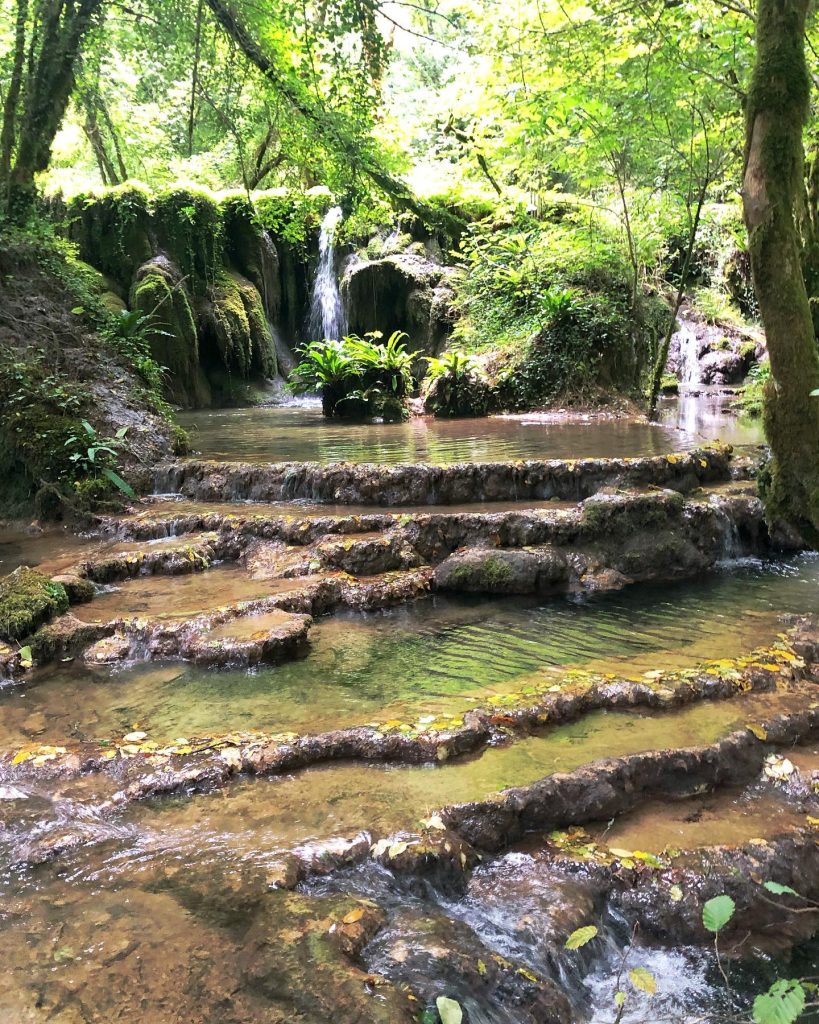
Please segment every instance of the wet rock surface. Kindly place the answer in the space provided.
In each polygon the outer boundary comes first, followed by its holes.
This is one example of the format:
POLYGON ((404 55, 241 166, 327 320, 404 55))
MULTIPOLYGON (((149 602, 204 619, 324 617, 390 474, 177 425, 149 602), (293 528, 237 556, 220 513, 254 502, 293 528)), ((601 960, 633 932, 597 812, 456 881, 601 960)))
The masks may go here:
MULTIPOLYGON (((8 965, 0 986, 0 1009, 22 1024, 49 1018, 60 1024, 128 1019, 135 1005, 147 1021, 165 1022, 411 1022, 439 1020, 439 999, 455 1000, 468 1024, 568 1024, 589 1014, 589 978, 635 937, 640 950, 713 945, 700 916, 705 899, 728 892, 737 908, 722 948, 731 959, 780 954, 814 933, 818 916, 804 901, 819 899, 817 624, 808 616, 791 618, 764 648, 679 669, 607 670, 608 651, 587 671, 569 664, 522 679, 513 692, 477 681, 456 712, 433 692, 434 713, 356 718, 344 729, 309 723, 295 732, 224 726, 159 736, 124 706, 114 725, 65 718, 65 737, 55 739, 50 717, 33 702, 17 715, 17 746, 0 751, 1 950, 8 965), (592 924, 599 932, 586 948, 566 950, 568 936, 592 924), (559 762, 551 751, 581 736, 578 753, 559 762), (483 767, 510 754, 516 774, 483 767), (681 726, 687 708, 715 721, 681 726), (764 889, 766 880, 793 888, 799 896, 764 889)), ((131 678, 119 667, 155 659, 243 671, 223 674, 230 687, 257 686, 255 667, 309 655, 314 618, 344 609, 374 612, 436 592, 581 594, 650 579, 692 576, 725 558, 773 551, 746 464, 717 449, 660 459, 454 466, 173 467, 178 487, 197 497, 301 495, 395 508, 320 513, 230 505, 173 512, 169 503, 98 524, 110 541, 58 567, 73 610, 39 629, 32 644, 35 662, 82 658, 95 683, 114 689, 131 678), (510 508, 399 508, 395 502, 450 504, 466 493, 515 499, 510 508), (577 503, 526 508, 525 501, 564 496, 577 503)), ((0 670, 34 688, 39 676, 20 672, 18 651, 0 647, 0 670)), ((184 686, 179 665, 158 666, 170 703, 184 686)), ((287 699, 276 667, 263 677, 269 702, 287 699)))
POLYGON ((346 463, 323 465, 312 463, 289 463, 266 465, 186 461, 159 468, 153 479, 154 489, 161 493, 177 493, 200 500, 234 500, 273 501, 298 499, 383 506, 441 504, 501 500, 557 499, 580 500, 597 492, 602 486, 662 486, 685 492, 706 484, 730 479, 731 449, 714 446, 686 453, 642 458, 529 461, 498 463, 476 463, 446 466, 400 464, 393 466, 346 463))
POLYGON ((316 616, 346 607, 374 609, 423 596, 429 589, 454 593, 515 594, 594 593, 621 588, 636 581, 690 577, 713 568, 720 559, 770 553, 778 547, 767 531, 761 501, 742 484, 730 483, 684 496, 673 488, 605 489, 577 504, 527 509, 524 505, 503 511, 404 512, 325 516, 267 515, 258 508, 168 519, 163 509, 155 522, 143 516, 104 520, 102 527, 107 533, 156 537, 101 547, 100 557, 86 557, 71 576, 86 598, 93 581, 123 588, 120 592, 100 594, 84 607, 40 631, 33 644, 37 661, 79 654, 84 646, 114 635, 129 638, 130 646, 114 659, 181 658, 200 664, 258 664, 300 654, 300 644, 279 644, 276 653, 248 649, 221 657, 207 649, 200 636, 228 620, 278 609, 316 616), (193 581, 153 585, 150 578, 186 576, 193 581), (128 608, 129 600, 135 611, 112 618, 105 608, 128 608), (198 611, 207 599, 225 604, 211 612, 198 611), (190 609, 174 600, 185 592, 190 609))

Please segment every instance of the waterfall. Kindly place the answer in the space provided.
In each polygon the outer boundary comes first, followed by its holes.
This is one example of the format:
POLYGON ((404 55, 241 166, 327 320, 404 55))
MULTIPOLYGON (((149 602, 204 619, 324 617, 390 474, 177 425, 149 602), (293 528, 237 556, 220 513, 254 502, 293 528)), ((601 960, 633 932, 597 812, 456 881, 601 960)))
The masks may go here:
POLYGON ((699 341, 694 324, 681 317, 679 319, 680 327, 675 336, 677 351, 676 367, 678 380, 684 384, 698 384, 701 380, 701 372, 699 358, 699 341))
POLYGON ((309 340, 339 339, 347 332, 346 321, 335 271, 335 249, 334 242, 336 230, 343 217, 341 207, 332 207, 325 216, 321 224, 319 243, 319 260, 311 297, 309 328, 309 340))
POLYGON ((278 375, 285 379, 287 378, 296 365, 297 360, 293 353, 284 340, 279 330, 273 323, 269 321, 269 328, 274 344, 277 360, 278 375))

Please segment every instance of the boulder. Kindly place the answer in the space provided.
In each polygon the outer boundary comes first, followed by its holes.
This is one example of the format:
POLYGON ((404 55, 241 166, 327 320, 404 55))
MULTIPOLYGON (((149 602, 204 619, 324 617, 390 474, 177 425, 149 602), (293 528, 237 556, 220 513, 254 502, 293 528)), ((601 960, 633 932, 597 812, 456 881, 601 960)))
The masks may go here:
POLYGON ((62 614, 68 610, 69 600, 65 589, 59 582, 53 582, 46 576, 32 568, 20 567, 0 581, 0 640, 15 641, 26 638, 56 615, 62 614))
POLYGON ((437 589, 473 593, 508 594, 527 594, 541 592, 567 580, 569 571, 565 554, 548 547, 531 549, 504 549, 472 548, 457 552, 446 559, 435 569, 434 582, 437 589))
POLYGON ((443 348, 451 332, 454 319, 453 306, 453 269, 441 266, 421 252, 403 252, 372 261, 353 256, 342 276, 341 290, 351 332, 361 334, 378 329, 386 337, 398 329, 409 335, 409 348, 427 355, 435 355, 443 348))

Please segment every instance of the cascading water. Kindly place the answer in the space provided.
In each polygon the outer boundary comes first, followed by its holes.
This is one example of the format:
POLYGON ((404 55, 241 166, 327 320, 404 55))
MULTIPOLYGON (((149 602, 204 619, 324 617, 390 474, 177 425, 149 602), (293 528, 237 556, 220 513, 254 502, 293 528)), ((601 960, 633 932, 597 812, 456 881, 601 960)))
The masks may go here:
POLYGON ((343 213, 340 207, 332 207, 325 216, 321 224, 319 242, 319 261, 312 291, 309 324, 309 340, 340 339, 346 332, 346 319, 336 276, 335 267, 335 236, 337 229, 343 218, 343 213))
POLYGON ((700 382, 701 374, 699 359, 699 343, 697 335, 692 325, 681 319, 680 322, 681 326, 677 334, 678 349, 677 368, 677 373, 680 383, 689 384, 696 384, 700 382))

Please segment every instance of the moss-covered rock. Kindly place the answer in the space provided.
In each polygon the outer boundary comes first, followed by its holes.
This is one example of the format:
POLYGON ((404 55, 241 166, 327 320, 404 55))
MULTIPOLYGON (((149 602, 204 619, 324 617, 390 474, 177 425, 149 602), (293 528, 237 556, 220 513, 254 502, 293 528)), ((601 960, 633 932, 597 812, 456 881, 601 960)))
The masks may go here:
POLYGON ((270 322, 277 323, 281 315, 282 301, 282 281, 279 254, 268 231, 262 226, 252 204, 244 194, 236 194, 223 199, 221 204, 224 228, 225 254, 227 261, 255 286, 261 297, 265 313, 270 322))
POLYGON ((250 281, 233 271, 224 271, 219 274, 206 302, 199 306, 204 351, 208 347, 211 356, 218 354, 218 363, 228 371, 246 379, 252 375, 273 376, 276 371, 276 358, 274 345, 259 292, 250 281))
POLYGON ((145 187, 133 182, 102 191, 77 195, 67 205, 68 236, 79 245, 81 258, 112 279, 122 288, 128 290, 138 267, 152 256, 155 249, 152 239, 150 196, 145 187))
POLYGON ((161 255, 152 259, 139 268, 131 294, 131 306, 146 315, 153 315, 154 325, 148 335, 153 358, 169 371, 168 387, 171 399, 188 406, 209 405, 210 391, 199 362, 199 341, 189 293, 178 267, 165 256, 161 255))
POLYGON ((682 494, 673 490, 662 490, 643 494, 601 493, 594 495, 583 502, 583 532, 591 539, 604 539, 614 534, 630 536, 640 531, 670 527, 681 519, 685 503, 682 494))
POLYGON ((69 601, 65 588, 34 569, 22 566, 0 581, 0 640, 17 641, 29 636, 53 617, 68 611, 69 601))
POLYGON ((359 260, 350 264, 345 272, 341 287, 349 319, 350 332, 362 334, 378 329, 387 337, 396 329, 409 334, 410 347, 431 356, 438 353, 449 338, 454 320, 453 306, 454 294, 453 287, 454 271, 431 260, 425 253, 404 252, 373 261, 359 260))
POLYGON ((87 603, 94 598, 96 591, 94 583, 90 580, 71 572, 52 577, 51 582, 62 586, 65 590, 71 604, 87 603))
POLYGON ((158 193, 154 200, 154 222, 157 239, 161 247, 167 251, 185 276, 191 290, 196 294, 201 294, 214 284, 222 265, 224 241, 224 228, 221 208, 216 198, 204 189, 173 187, 158 193))
POLYGON ((543 592, 568 578, 568 565, 564 553, 548 547, 527 549, 498 549, 472 548, 454 553, 436 568, 434 578, 436 589, 472 593, 511 594, 525 594, 543 592))

